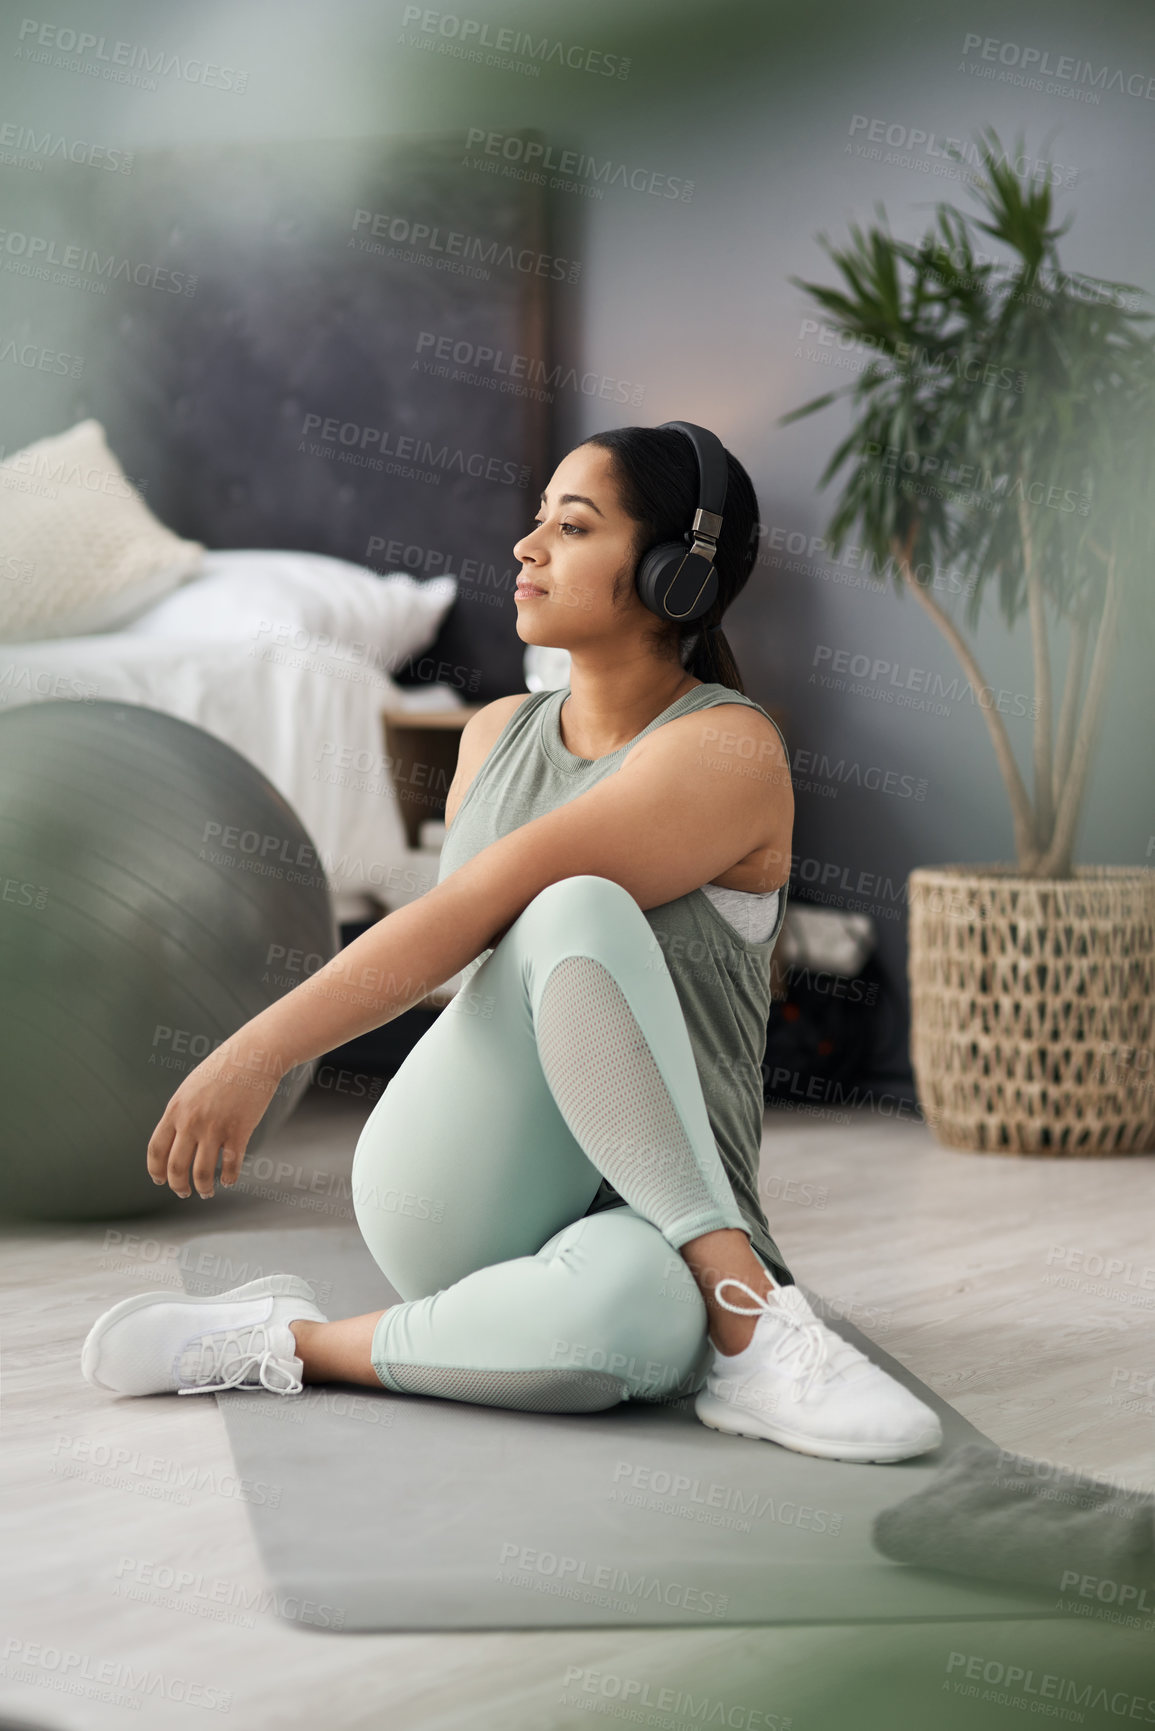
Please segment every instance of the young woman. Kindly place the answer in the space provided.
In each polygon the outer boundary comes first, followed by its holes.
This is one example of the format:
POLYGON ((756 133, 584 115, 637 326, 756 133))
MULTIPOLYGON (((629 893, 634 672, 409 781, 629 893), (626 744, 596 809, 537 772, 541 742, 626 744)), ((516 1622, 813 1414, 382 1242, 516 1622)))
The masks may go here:
POLYGON ((460 971, 462 987, 395 1074, 364 1127, 352 1165, 354 1210, 368 1248, 403 1302, 359 1317, 328 1321, 303 1278, 281 1273, 209 1298, 144 1293, 113 1306, 91 1329, 81 1363, 91 1383, 123 1395, 260 1385, 290 1395, 307 1383, 336 1381, 528 1410, 589 1412, 629 1399, 667 1401, 691 1394, 706 1425, 831 1458, 890 1462, 937 1447, 942 1433, 933 1411, 824 1325, 798 1290, 769 1232, 757 1191, 770 959, 785 909, 794 810, 788 760, 777 726, 745 693, 720 624, 757 558, 758 504, 747 472, 730 453, 714 604, 699 623, 679 626, 647 609, 634 584, 639 558, 657 541, 682 539, 699 504, 697 456, 680 430, 633 427, 591 436, 560 462, 515 553, 523 568, 515 594, 520 639, 570 652, 569 689, 505 697, 487 705, 464 728, 438 885, 380 921, 321 970, 240 1029, 180 1084, 147 1146, 149 1173, 183 1197, 235 1183, 249 1139, 285 1072, 394 1017, 460 971))

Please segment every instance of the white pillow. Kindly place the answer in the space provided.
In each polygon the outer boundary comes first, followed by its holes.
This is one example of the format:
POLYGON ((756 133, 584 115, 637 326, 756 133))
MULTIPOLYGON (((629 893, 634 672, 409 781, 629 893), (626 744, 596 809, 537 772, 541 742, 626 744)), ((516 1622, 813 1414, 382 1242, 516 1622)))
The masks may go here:
POLYGON ((176 536, 155 517, 108 448, 102 423, 88 418, 65 432, 35 441, 0 463, 0 641, 19 642, 84 635, 116 628, 196 573, 205 549, 201 543, 176 536))
POLYGON ((333 557, 296 550, 207 550, 199 577, 131 623, 126 630, 137 636, 219 638, 279 650, 309 652, 340 645, 366 649, 374 665, 389 674, 431 645, 457 593, 457 577, 446 575, 420 581, 405 573, 379 576, 362 566, 333 557))

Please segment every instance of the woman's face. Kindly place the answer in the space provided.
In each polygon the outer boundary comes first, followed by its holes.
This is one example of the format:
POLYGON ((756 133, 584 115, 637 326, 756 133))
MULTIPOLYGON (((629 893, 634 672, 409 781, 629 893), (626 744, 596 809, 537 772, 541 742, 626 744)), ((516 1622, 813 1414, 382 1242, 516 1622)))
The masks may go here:
POLYGON ((638 525, 622 510, 610 473, 611 453, 595 445, 581 445, 564 457, 548 483, 534 521, 512 551, 523 567, 515 590, 518 634, 525 643, 571 650, 612 638, 620 644, 634 624, 640 634, 654 618, 635 592, 633 548, 638 525), (615 579, 622 574, 629 582, 617 603, 612 598, 615 579))

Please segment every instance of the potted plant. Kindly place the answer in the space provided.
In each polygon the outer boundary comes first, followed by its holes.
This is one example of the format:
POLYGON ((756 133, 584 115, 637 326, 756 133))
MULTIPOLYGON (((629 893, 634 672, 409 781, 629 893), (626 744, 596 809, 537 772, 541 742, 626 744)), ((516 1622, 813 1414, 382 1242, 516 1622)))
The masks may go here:
POLYGON ((980 137, 981 173, 972 184, 983 221, 940 203, 930 229, 916 246, 894 238, 882 222, 840 251, 821 241, 844 279, 839 288, 793 280, 865 357, 855 380, 784 415, 782 425, 848 395, 857 413, 819 482, 847 472, 826 536, 834 557, 854 529, 874 575, 913 595, 946 636, 980 702, 1011 806, 1014 863, 947 864, 910 873, 911 1057, 921 1104, 943 1145, 974 1151, 1081 1155, 1149 1151, 1155 1144, 1155 872, 1149 868, 1074 865, 1072 853, 1119 632, 1148 630, 1155 488, 1155 347, 1134 287, 1065 271, 1057 244, 1069 224, 1055 225, 1049 185, 1021 186, 993 129, 980 137), (961 587, 969 629, 992 585, 1008 628, 1027 613, 1033 657, 1033 759, 1029 786, 970 643, 943 593, 961 587), (1052 628, 1068 645, 1061 697, 1052 683, 1052 628), (1006 251, 1004 261, 982 249, 988 235, 1006 251))

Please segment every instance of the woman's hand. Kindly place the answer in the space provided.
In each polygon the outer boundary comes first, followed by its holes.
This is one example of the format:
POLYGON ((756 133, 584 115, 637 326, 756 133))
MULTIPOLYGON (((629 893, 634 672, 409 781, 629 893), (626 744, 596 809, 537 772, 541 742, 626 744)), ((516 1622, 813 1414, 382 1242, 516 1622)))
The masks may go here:
POLYGON ((271 1102, 281 1078, 281 1069, 270 1064, 267 1052, 226 1042, 194 1069, 175 1091, 150 1139, 147 1151, 148 1171, 156 1184, 166 1183, 182 1199, 191 1195, 190 1181, 204 1200, 212 1196, 218 1155, 223 1148, 220 1183, 227 1187, 235 1184, 249 1140, 271 1102))

